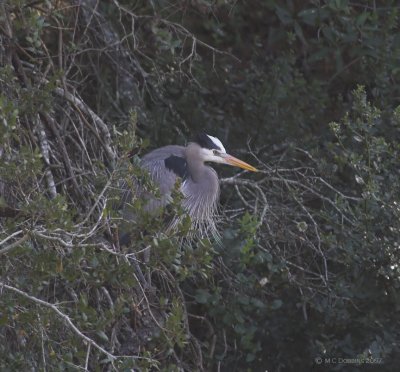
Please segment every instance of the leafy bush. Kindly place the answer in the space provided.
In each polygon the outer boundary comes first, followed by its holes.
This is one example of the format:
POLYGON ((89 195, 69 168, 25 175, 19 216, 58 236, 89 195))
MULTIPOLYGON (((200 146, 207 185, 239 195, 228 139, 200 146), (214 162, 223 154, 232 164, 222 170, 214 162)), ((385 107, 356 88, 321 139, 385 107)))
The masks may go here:
MULTIPOLYGON (((198 1, 184 2, 99 2, 93 1, 35 2, 20 0, 0 3, 0 193, 1 292, 0 311, 0 365, 2 370, 48 369, 127 370, 267 370, 318 369, 315 358, 359 358, 358 369, 372 357, 381 362, 378 369, 394 371, 399 361, 398 287, 399 185, 398 174, 400 111, 398 105, 398 34, 396 2, 370 5, 334 0, 308 3, 291 1, 256 1, 250 9, 247 3, 198 1), (190 224, 186 218, 177 231, 166 233, 164 220, 172 214, 183 213, 178 199, 158 217, 146 216, 139 200, 132 205, 141 220, 127 223, 113 207, 120 202, 119 180, 131 181, 132 176, 147 179, 138 166, 138 157, 150 147, 183 142, 200 128, 210 132, 258 164, 259 175, 222 178, 222 245, 205 239, 185 240, 190 224), (129 227, 134 242, 128 247, 118 245, 117 231, 129 227)), ((339 363, 328 367, 347 370, 349 365, 339 363)))

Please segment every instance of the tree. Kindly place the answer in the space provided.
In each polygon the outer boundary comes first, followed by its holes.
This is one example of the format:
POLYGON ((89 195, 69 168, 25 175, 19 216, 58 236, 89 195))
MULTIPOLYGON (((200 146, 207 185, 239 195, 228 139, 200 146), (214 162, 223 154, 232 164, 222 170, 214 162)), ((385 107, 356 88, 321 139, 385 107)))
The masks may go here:
MULTIPOLYGON (((334 0, 317 3, 264 1, 254 3, 194 1, 189 2, 69 1, 58 2, 11 0, 0 4, 0 138, 0 256, 1 260, 0 299, 0 366, 6 370, 45 369, 127 370, 280 370, 326 368, 327 360, 354 359, 357 369, 371 363, 389 371, 398 365, 399 324, 397 314, 399 206, 398 156, 399 149, 398 68, 399 38, 396 3, 376 3, 372 6, 334 0), (258 176, 234 175, 222 169, 222 244, 200 239, 182 244, 191 225, 188 219, 173 233, 164 232, 163 217, 181 212, 179 192, 174 203, 157 218, 146 216, 132 224, 133 245, 121 248, 114 236, 124 222, 113 206, 119 202, 118 180, 145 176, 138 165, 139 156, 148 148, 171 143, 182 143, 201 127, 256 161, 260 170, 258 176)), ((135 201, 134 208, 140 213, 141 201, 135 201)), ((346 369, 347 361, 332 367, 346 369)))

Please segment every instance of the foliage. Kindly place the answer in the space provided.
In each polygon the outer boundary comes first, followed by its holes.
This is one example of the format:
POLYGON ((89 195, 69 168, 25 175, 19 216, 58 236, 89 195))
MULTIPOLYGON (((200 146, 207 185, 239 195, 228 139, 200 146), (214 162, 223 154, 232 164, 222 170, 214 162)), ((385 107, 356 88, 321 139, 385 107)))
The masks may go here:
POLYGON ((345 0, 297 1, 232 1, 64 1, 60 2, 12 0, 0 3, 0 340, 0 370, 227 370, 362 369, 364 364, 379 363, 379 370, 394 371, 399 362, 399 243, 400 221, 398 164, 400 139, 398 7, 394 1, 363 4, 345 0), (173 233, 165 230, 165 220, 183 212, 178 191, 174 203, 156 217, 145 214, 141 200, 131 200, 133 212, 142 217, 134 222, 123 221, 117 207, 121 202, 120 180, 135 188, 132 177, 139 179, 149 192, 158 193, 138 164, 140 156, 151 147, 187 141, 200 128, 218 137, 261 169, 258 174, 222 178, 222 244, 206 239, 186 239, 191 226, 188 217, 173 233), (117 231, 129 228, 134 242, 128 247, 118 245, 117 231), (333 358, 358 358, 355 364, 325 362, 333 358))

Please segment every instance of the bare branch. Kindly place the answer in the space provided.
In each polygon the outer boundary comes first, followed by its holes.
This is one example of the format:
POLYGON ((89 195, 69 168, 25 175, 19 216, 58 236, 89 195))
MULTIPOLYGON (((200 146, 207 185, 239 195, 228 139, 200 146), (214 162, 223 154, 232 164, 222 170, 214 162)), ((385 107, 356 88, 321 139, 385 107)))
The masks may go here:
MULTIPOLYGON (((26 233, 24 236, 17 241, 5 247, 0 250, 0 255, 4 254, 8 252, 17 247, 21 246, 29 237, 28 233, 27 235, 26 233)), ((7 240, 11 237, 8 237, 8 238, 4 240, 7 240)), ((2 244, 4 242, 3 240, 2 244)), ((1 243, 0 245, 2 245, 1 243)))
MULTIPOLYGON (((80 99, 68 92, 61 88, 57 88, 53 91, 61 97, 64 97, 73 104, 80 110, 91 117, 92 120, 97 124, 101 131, 103 136, 104 140, 99 137, 98 138, 102 144, 112 164, 114 165, 116 158, 116 154, 114 150, 111 145, 111 136, 108 127, 98 115, 92 110, 80 99)), ((98 135, 96 131, 92 130, 96 135, 98 135)))
MULTIPOLYGON (((0 282, 0 286, 16 293, 38 304, 49 308, 59 315, 65 322, 78 336, 84 340, 90 345, 92 345, 101 352, 106 355, 111 359, 109 360, 115 360, 117 357, 113 355, 99 345, 92 339, 82 333, 75 325, 71 320, 68 315, 64 313, 55 305, 42 300, 36 297, 32 296, 25 292, 15 287, 8 285, 3 282, 0 282)), ((136 356, 131 358, 137 358, 136 356)))

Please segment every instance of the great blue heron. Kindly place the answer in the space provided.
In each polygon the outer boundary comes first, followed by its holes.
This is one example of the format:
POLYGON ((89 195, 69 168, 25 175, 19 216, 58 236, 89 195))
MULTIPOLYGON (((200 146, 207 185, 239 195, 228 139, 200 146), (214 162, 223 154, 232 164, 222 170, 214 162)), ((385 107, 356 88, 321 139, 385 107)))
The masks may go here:
MULTIPOLYGON (((144 156, 140 162, 141 167, 148 172, 153 182, 159 189, 159 196, 151 195, 139 189, 135 196, 146 199, 144 210, 151 212, 170 203, 172 199, 171 195, 178 178, 181 178, 180 190, 183 195, 182 206, 190 217, 195 230, 199 231, 201 236, 211 232, 213 236, 217 232, 215 221, 219 196, 219 181, 216 171, 204 163, 211 162, 231 165, 255 172, 256 168, 228 154, 218 138, 203 133, 198 135, 194 142, 190 142, 187 146, 169 145, 154 150, 144 156)), ((125 219, 132 219, 132 212, 124 213, 125 219)), ((179 220, 175 219, 172 225, 176 224, 179 220)), ((129 192, 129 197, 133 196, 129 192)))

